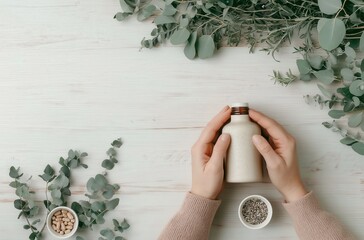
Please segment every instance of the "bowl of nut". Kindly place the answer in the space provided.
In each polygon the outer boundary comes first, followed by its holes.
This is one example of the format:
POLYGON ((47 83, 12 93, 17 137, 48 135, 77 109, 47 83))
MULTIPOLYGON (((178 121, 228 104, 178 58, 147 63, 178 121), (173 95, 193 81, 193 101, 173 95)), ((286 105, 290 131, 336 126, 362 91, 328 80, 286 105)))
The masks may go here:
POLYGON ((62 206, 60 207, 55 208, 48 214, 47 221, 47 227, 50 233, 55 237, 59 239, 66 239, 74 235, 77 230, 79 221, 78 217, 74 211, 70 208, 62 206))
POLYGON ((246 227, 250 229, 260 229, 266 226, 270 221, 272 217, 273 213, 273 209, 271 204, 265 197, 258 195, 251 195, 242 200, 239 206, 238 211, 239 218, 242 224, 246 227))

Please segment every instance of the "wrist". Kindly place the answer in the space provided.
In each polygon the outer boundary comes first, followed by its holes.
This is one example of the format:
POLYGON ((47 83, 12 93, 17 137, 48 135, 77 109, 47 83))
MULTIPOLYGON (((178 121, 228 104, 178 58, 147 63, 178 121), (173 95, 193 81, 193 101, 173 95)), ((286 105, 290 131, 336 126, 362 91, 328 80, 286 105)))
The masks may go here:
POLYGON ((288 203, 290 202, 294 202, 304 197, 308 192, 303 184, 304 183, 299 183, 301 184, 295 185, 283 194, 286 202, 288 203))

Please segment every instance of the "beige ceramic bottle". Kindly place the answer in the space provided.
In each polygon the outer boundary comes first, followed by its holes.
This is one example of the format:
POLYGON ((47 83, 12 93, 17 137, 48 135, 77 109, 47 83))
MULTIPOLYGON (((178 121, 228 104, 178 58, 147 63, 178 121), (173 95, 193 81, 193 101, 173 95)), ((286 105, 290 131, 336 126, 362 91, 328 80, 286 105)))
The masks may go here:
POLYGON ((258 125, 250 120, 249 115, 249 108, 247 103, 238 103, 232 105, 231 122, 224 126, 222 132, 230 134, 231 138, 231 142, 227 154, 226 158, 225 174, 226 182, 235 183, 260 182, 263 180, 262 165, 262 157, 253 144, 252 139, 252 135, 261 134, 261 130, 258 125))

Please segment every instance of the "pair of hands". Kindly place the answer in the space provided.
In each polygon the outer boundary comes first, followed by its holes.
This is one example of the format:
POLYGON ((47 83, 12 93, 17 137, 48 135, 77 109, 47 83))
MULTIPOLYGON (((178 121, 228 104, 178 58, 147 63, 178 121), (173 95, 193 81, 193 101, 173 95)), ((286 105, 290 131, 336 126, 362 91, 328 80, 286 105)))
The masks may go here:
MULTIPOLYGON (((269 176, 273 184, 281 193, 287 202, 291 202, 299 199, 308 193, 307 192, 301 179, 298 166, 296 152, 295 139, 278 123, 259 112, 250 109, 249 114, 250 118, 260 125, 265 133, 269 135, 269 142, 261 136, 257 135, 253 136, 252 141, 265 160, 269 176)), ((223 168, 225 155, 230 143, 230 136, 227 134, 222 134, 216 139, 218 133, 221 128, 230 117, 232 109, 226 106, 209 122, 202 132, 199 138, 192 148, 192 193, 210 199, 216 199, 222 189, 224 176, 224 170, 223 168)))

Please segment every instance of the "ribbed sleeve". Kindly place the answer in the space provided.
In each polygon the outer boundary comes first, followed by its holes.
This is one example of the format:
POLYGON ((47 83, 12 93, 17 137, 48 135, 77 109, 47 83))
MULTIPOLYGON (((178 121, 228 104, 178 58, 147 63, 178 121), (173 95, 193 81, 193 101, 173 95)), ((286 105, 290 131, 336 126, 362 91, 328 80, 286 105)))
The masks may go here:
POLYGON ((175 215, 170 221, 165 228, 158 239, 161 240, 207 240, 213 219, 219 206, 220 206, 221 201, 217 200, 212 200, 208 199, 195 195, 191 193, 187 193, 183 204, 179 211, 175 215))
POLYGON ((321 209, 317 200, 311 191, 302 198, 294 202, 288 203, 283 203, 284 208, 286 209, 288 213, 291 217, 293 221, 295 229, 300 239, 301 240, 354 240, 355 238, 347 231, 343 227, 336 218, 327 212, 321 209))

